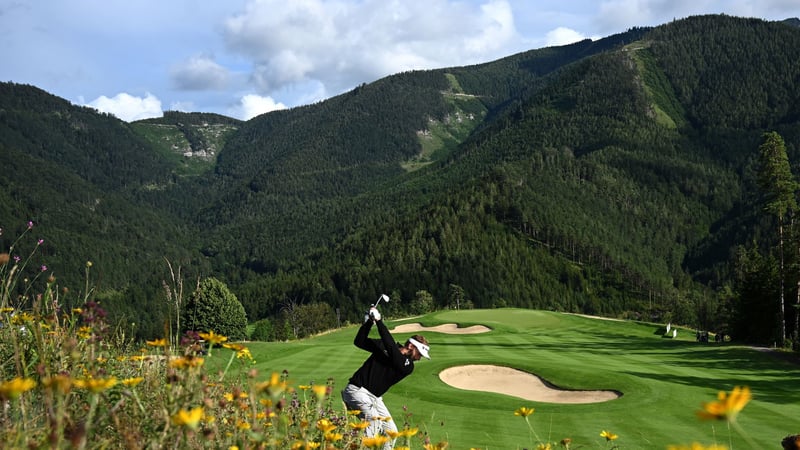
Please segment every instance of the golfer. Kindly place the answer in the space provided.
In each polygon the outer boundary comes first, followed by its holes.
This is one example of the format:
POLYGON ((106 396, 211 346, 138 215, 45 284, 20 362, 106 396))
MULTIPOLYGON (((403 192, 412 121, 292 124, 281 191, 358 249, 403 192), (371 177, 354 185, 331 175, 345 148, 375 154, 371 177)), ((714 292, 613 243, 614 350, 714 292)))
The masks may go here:
MULTIPOLYGON (((430 359, 428 342, 423 336, 415 335, 408 339, 404 345, 397 344, 381 318, 377 308, 371 307, 363 325, 359 329, 354 341, 355 346, 372 353, 349 380, 349 383, 342 392, 343 401, 349 410, 360 410, 359 417, 370 422, 366 430, 366 437, 373 437, 388 431, 397 431, 397 427, 383 401, 382 396, 391 387, 413 372, 415 362, 424 357, 430 359), (374 322, 377 328, 381 339, 370 339, 368 336, 374 322)), ((394 439, 389 439, 383 449, 393 449, 394 439)))

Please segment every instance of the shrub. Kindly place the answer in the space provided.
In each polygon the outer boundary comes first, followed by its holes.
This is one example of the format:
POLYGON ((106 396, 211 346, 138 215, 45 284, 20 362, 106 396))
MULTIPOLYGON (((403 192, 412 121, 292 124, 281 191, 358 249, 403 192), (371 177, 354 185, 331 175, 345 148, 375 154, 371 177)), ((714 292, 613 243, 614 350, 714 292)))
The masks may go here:
POLYGON ((227 287, 224 283, 211 276, 201 281, 186 303, 181 316, 181 320, 183 331, 194 331, 203 332, 212 331, 226 336, 233 340, 242 340, 246 338, 247 319, 244 308, 237 298, 227 287))

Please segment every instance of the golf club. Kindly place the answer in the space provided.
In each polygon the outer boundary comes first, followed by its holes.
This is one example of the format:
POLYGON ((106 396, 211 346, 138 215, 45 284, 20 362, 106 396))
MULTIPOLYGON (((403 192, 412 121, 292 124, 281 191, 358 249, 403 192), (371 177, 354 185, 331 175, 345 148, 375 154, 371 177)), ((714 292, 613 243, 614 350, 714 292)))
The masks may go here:
POLYGON ((377 306, 380 302, 382 300, 386 303, 388 303, 390 300, 389 296, 385 294, 382 294, 378 299, 375 304, 371 305, 373 307, 377 307, 377 306))

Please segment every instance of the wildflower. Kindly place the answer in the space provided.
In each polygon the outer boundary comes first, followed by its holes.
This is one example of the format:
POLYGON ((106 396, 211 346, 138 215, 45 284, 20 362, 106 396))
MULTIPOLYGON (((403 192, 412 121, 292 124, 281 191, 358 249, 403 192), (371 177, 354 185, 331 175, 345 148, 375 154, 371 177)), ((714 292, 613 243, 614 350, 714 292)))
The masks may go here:
POLYGON ((216 334, 212 330, 207 333, 197 333, 200 337, 211 344, 215 344, 217 345, 228 340, 226 336, 216 334))
POLYGON ((435 444, 424 444, 423 447, 426 450, 445 450, 449 445, 449 443, 443 441, 435 444))
POLYGON ((361 421, 363 422, 352 422, 347 425, 356 430, 362 430, 366 429, 369 425, 369 422, 365 421, 361 421))
POLYGON ((22 312, 18 314, 16 314, 13 316, 11 321, 13 325, 21 325, 23 324, 32 322, 34 318, 33 317, 30 313, 26 312, 22 312))
POLYGON ((313 385, 312 389, 316 396, 318 400, 322 400, 322 398, 324 398, 327 393, 327 386, 323 385, 313 385))
POLYGON ((149 340, 145 341, 148 346, 159 347, 164 347, 168 344, 165 338, 160 338, 162 339, 149 340))
POLYGON ((403 430, 399 433, 401 437, 410 437, 415 436, 418 432, 418 428, 408 428, 403 430))
POLYGON ((249 430, 251 427, 250 423, 245 421, 239 421, 236 426, 238 430, 249 430))
POLYGON ((734 421, 737 415, 752 398, 749 387, 735 387, 730 394, 723 391, 718 392, 718 401, 714 402, 703 402, 703 410, 696 412, 701 419, 724 420, 734 421))
POLYGON ((34 224, 32 221, 28 221, 27 226, 28 230, 29 229, 33 228, 34 224))
POLYGON ((89 268, 93 266, 93 265, 92 261, 87 261, 86 263, 86 267, 89 268))
POLYGON ((560 441, 561 446, 568 448, 572 441, 571 438, 565 438, 560 441))
POLYGON ((203 416, 203 407, 197 407, 188 411, 184 409, 182 409, 172 416, 171 419, 173 424, 179 426, 185 426, 193 430, 197 429, 203 416))
POLYGON ((515 410, 514 414, 515 416, 519 416, 526 417, 534 413, 535 409, 533 408, 521 407, 516 410, 515 410))
POLYGON ((362 437, 362 445, 367 448, 372 448, 376 449, 378 448, 382 448, 389 438, 385 436, 378 435, 373 437, 362 437))
POLYGON ((203 365, 204 359, 200 357, 196 357, 186 356, 187 357, 182 357, 171 360, 169 364, 170 367, 181 369, 193 368, 198 367, 203 365))
POLYGON ((327 433, 333 431, 336 427, 329 419, 323 418, 319 420, 318 420, 316 425, 317 429, 323 432, 323 433, 327 433))
POLYGON ((144 381, 144 377, 132 377, 134 378, 129 378, 122 380, 122 383, 126 386, 135 386, 144 381))
POLYGON ((321 444, 313 441, 296 441, 291 447, 292 450, 310 450, 318 448, 321 444))
POLYGON ((6 313, 4 314, 10 313, 14 311, 14 308, 10 307, 4 307, 0 309, 0 313, 6 313))
POLYGON ((37 244, 38 245, 42 245, 44 241, 44 239, 40 239, 42 238, 38 239, 37 244))
POLYGON ((552 448, 550 443, 541 443, 537 445, 537 450, 551 450, 552 448))
POLYGON ((260 391, 266 391, 269 395, 273 396, 277 396, 281 394, 287 387, 287 383, 285 381, 281 381, 279 373, 273 372, 271 376, 270 381, 256 384, 256 389, 260 391))
POLYGON ((73 383, 71 378, 66 375, 59 374, 48 378, 43 379, 42 382, 45 387, 53 389, 64 395, 68 393, 71 389, 73 383))
POLYGON ((334 442, 339 441, 343 439, 343 434, 339 433, 327 432, 328 433, 324 433, 323 438, 326 442, 334 442))
POLYGON ((686 445, 669 445, 666 450, 728 450, 726 446, 719 445, 715 445, 705 446, 695 442, 688 446, 686 445))
POLYGON ((102 392, 116 385, 118 381, 115 377, 111 377, 106 379, 94 379, 96 378, 79 379, 74 381, 74 385, 79 388, 84 388, 95 394, 102 392))
POLYGON ((605 438, 608 441, 616 440, 618 437, 618 435, 612 433, 604 430, 600 433, 600 436, 605 438))
POLYGON ((243 345, 236 343, 226 343, 221 345, 222 347, 230 349, 236 352, 236 357, 239 359, 246 359, 253 360, 250 350, 243 345))
POLYGON ((13 400, 18 398, 21 394, 30 390, 36 386, 36 382, 32 379, 28 378, 22 378, 18 377, 8 381, 0 383, 0 398, 6 400, 10 399, 13 400))
POLYGON ((91 337, 92 333, 92 327, 88 326, 82 326, 77 330, 76 334, 78 338, 83 339, 88 339, 91 337))
POLYGON ((83 310, 82 308, 78 307, 72 309, 72 313, 75 314, 79 315, 82 314, 83 310))
POLYGON ((42 265, 40 269, 42 273, 47 271, 47 267, 46 265, 42 265))

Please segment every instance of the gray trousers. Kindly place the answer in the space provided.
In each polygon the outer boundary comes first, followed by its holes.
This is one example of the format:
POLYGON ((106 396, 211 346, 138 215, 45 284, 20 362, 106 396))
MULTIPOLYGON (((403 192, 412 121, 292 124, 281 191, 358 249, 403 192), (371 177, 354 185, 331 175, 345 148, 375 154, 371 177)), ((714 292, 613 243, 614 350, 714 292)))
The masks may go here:
MULTIPOLYGON (((366 437, 372 437, 382 434, 386 434, 387 431, 398 432, 397 427, 390 414, 381 397, 374 396, 368 389, 350 384, 348 384, 342 392, 342 399, 349 410, 357 410, 361 411, 360 418, 371 423, 366 430, 366 437)), ((384 450, 392 449, 394 445, 394 439, 390 438, 384 446, 384 450)))

